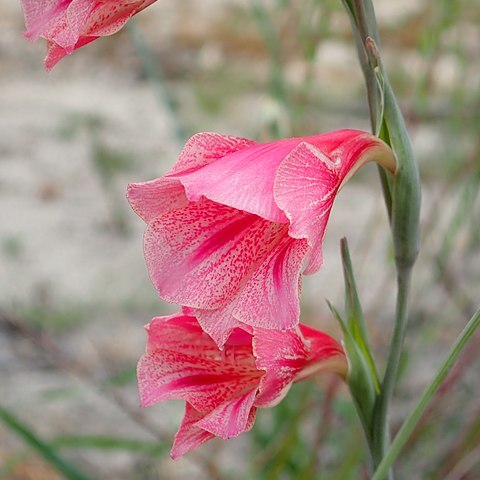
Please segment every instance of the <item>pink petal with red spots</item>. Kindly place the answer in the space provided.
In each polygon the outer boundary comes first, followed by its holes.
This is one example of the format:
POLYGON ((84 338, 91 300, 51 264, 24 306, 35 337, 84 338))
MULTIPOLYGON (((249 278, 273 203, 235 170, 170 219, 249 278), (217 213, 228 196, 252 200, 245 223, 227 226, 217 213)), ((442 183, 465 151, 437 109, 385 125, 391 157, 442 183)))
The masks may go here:
MULTIPOLYGON (((95 2, 90 2, 83 0, 73 0, 66 9, 63 14, 55 19, 54 23, 49 26, 48 31, 48 35, 42 34, 42 36, 46 36, 49 42, 54 43, 65 50, 67 54, 71 53, 76 47, 78 42, 85 36, 91 37, 99 37, 93 33, 85 35, 84 28, 89 18, 95 12, 96 6, 95 2)), ((52 60, 47 57, 47 60, 52 60)))
POLYGON ((185 190, 178 180, 164 177, 145 182, 129 184, 127 190, 127 198, 133 210, 147 223, 166 212, 187 206, 188 201, 185 195, 185 190))
MULTIPOLYGON (((170 455, 175 460, 209 440, 215 438, 215 435, 200 427, 203 423, 203 419, 206 418, 204 414, 197 411, 187 401, 185 411, 185 415, 180 428, 175 436, 174 443, 170 455)), ((239 434, 250 430, 253 426, 255 418, 256 409, 252 407, 249 413, 247 421, 242 430, 239 434)), ((233 436, 225 437, 218 435, 221 438, 227 439, 233 436)), ((206 421, 207 426, 210 422, 206 421)), ((213 425, 214 429, 217 426, 213 425)), ((219 420, 222 421, 221 417, 219 420)))
POLYGON ((233 315, 233 305, 230 303, 225 306, 213 310, 199 309, 194 310, 196 316, 201 327, 215 342, 221 350, 229 338, 233 330, 239 327, 245 328, 246 326, 236 318, 233 315))
POLYGON ((298 328, 286 331, 259 329, 254 329, 253 347, 257 368, 266 372, 265 376, 261 379, 258 393, 254 406, 263 407, 272 407, 279 403, 284 397, 293 383, 308 376, 322 371, 337 373, 344 376, 348 368, 344 351, 339 343, 333 338, 322 332, 301 324, 298 328))
POLYGON ((329 335, 323 332, 304 324, 300 324, 299 327, 300 331, 308 345, 309 354, 308 359, 309 362, 314 362, 330 358, 337 355, 344 356, 345 354, 344 350, 338 341, 329 335))
MULTIPOLYGON (((322 266, 322 243, 332 206, 339 189, 345 180, 367 161, 375 158, 376 148, 383 157, 388 149, 378 138, 364 132, 353 130, 343 130, 315 137, 306 137, 283 161, 278 168, 275 181, 274 194, 278 206, 284 211, 290 222, 289 235, 298 239, 305 238, 311 248, 304 273, 309 274, 316 272, 322 266), (372 156, 364 155, 368 151, 372 151, 372 156)), ((392 158, 387 163, 392 164, 392 158)))
POLYGON ((257 390, 255 388, 248 392, 238 396, 220 405, 197 422, 197 426, 225 440, 235 437, 244 432, 250 429, 253 425, 256 410, 253 407, 257 390))
POLYGON ((283 211, 279 209, 275 201, 273 193, 275 174, 280 163, 300 141, 299 139, 288 139, 270 143, 251 146, 226 155, 222 158, 192 172, 181 174, 177 176, 185 187, 188 198, 192 201, 197 201, 204 196, 216 202, 247 212, 252 213, 272 222, 287 223, 287 219, 283 211))
POLYGON ((145 235, 144 252, 151 280, 163 299, 186 306, 202 309, 223 308, 236 293, 240 287, 286 233, 286 226, 266 221, 254 215, 249 214, 206 200, 197 202, 192 202, 184 208, 167 212, 149 223, 145 235))
POLYGON ((65 12, 72 0, 21 0, 22 7, 24 14, 26 30, 25 37, 30 40, 34 41, 40 37, 42 33, 48 30, 49 26, 53 24, 55 20, 65 12))
POLYGON ((202 331, 192 318, 179 314, 169 317, 156 317, 147 328, 148 336, 147 351, 139 361, 137 373, 140 396, 142 406, 148 406, 163 400, 175 398, 186 400, 198 410, 204 412, 210 412, 237 395, 250 390, 255 390, 262 372, 257 371, 252 352, 251 341, 244 345, 236 345, 234 349, 227 348, 223 353, 218 349, 212 339, 202 331))
POLYGON ((172 449, 171 448, 170 456, 175 460, 201 445, 209 440, 213 439, 215 436, 209 432, 208 432, 197 426, 197 422, 205 415, 196 410, 187 401, 186 405, 184 418, 180 427, 175 437, 172 449))
POLYGON ((118 32, 132 16, 138 13, 156 1, 157 0, 104 0, 98 3, 93 14, 89 16, 88 20, 85 24, 83 34, 87 35, 108 36, 118 32))
POLYGON ((182 312, 166 317, 156 317, 147 328, 148 336, 146 353, 140 360, 138 368, 138 381, 142 405, 146 406, 168 398, 184 399, 187 403, 184 420, 176 436, 171 455, 176 458, 216 436, 226 439, 234 437, 252 428, 256 413, 256 407, 273 407, 284 397, 293 382, 319 371, 332 371, 344 376, 346 371, 346 360, 342 349, 334 339, 309 327, 303 326, 286 331, 253 328, 251 332, 238 328, 233 330, 222 351, 201 328, 190 309, 184 308, 182 312))
POLYGON ((303 369, 296 374, 295 382, 299 381, 313 374, 324 372, 329 372, 336 373, 345 379, 348 369, 348 365, 344 349, 338 341, 325 333, 303 324, 299 324, 299 330, 304 337, 305 341, 308 346, 308 354, 307 361, 303 369))
POLYGON ((290 221, 289 235, 295 238, 307 240, 310 248, 309 261, 304 273, 312 273, 320 268, 322 261, 322 243, 328 219, 339 184, 338 176, 333 161, 317 148, 307 143, 302 143, 285 158, 278 170, 275 185, 275 198, 280 207, 284 210, 290 221))
POLYGON ((238 298, 235 302, 234 316, 243 322, 255 327, 271 328, 283 330, 291 328, 298 324, 300 313, 299 297, 300 291, 301 274, 303 269, 303 262, 308 251, 308 246, 306 240, 297 240, 286 236, 270 253, 256 270, 243 288, 238 298))
POLYGON ((50 69, 62 58, 74 50, 83 46, 97 38, 115 33, 134 15, 153 3, 156 0, 102 0, 95 2, 91 0, 22 0, 27 31, 25 35, 29 40, 35 40, 43 36, 47 41, 48 47, 45 62, 46 69, 50 69))
POLYGON ((193 135, 186 143, 175 165, 168 173, 168 175, 174 175, 190 171, 207 165, 214 161, 232 153, 257 144, 250 139, 206 132, 193 135))
POLYGON ((270 407, 279 403, 287 393, 297 374, 306 364, 308 356, 308 348, 305 344, 301 336, 298 335, 296 329, 285 331, 261 329, 255 329, 253 341, 253 346, 257 368, 266 372, 266 374, 261 381, 258 395, 254 405, 261 407, 270 407))

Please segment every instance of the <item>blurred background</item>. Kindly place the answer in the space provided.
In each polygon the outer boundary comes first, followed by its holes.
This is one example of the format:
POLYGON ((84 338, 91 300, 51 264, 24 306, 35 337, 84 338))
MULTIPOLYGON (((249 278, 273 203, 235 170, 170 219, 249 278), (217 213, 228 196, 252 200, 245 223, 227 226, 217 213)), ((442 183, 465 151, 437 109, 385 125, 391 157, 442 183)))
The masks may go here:
MULTIPOLYGON (((308 135, 340 128, 369 129, 367 102, 347 18, 339 0, 161 0, 140 14, 117 35, 97 41, 67 57, 48 74, 42 69, 45 43, 30 44, 22 38, 23 18, 19 0, 2 0, 0 16, 0 480, 103 479, 305 479, 345 480, 367 478, 361 432, 347 392, 334 376, 296 385, 278 408, 260 411, 253 431, 227 443, 216 439, 180 461, 172 462, 167 455, 184 410, 181 402, 170 402, 139 410, 134 369, 146 343, 143 327, 153 316, 176 310, 159 300, 148 279, 142 253, 143 222, 130 211, 125 199, 126 184, 161 176, 174 162, 186 138, 197 131, 214 131, 264 140, 293 135, 308 135)), ((397 429, 436 370, 448 348, 480 303, 480 4, 475 0, 376 0, 386 67, 406 117, 418 158, 423 181, 422 248, 415 275, 410 324, 392 416, 393 428, 397 429)), ((394 270, 386 215, 375 167, 367 166, 343 189, 334 207, 324 246, 325 265, 319 273, 304 280, 302 321, 323 328, 339 339, 341 334, 325 303, 325 298, 343 308, 343 284, 339 254, 339 238, 348 237, 362 302, 379 364, 383 365, 391 331, 394 305, 394 270)), ((397 479, 480 479, 479 335, 467 348, 423 418, 397 464, 397 479)))

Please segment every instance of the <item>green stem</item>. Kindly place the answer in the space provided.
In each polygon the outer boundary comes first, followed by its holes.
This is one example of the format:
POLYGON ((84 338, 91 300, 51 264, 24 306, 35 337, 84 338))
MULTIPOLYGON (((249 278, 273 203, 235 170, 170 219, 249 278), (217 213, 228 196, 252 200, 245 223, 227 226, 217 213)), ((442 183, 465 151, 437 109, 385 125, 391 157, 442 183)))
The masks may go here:
POLYGON ((398 370, 408 319, 408 303, 410 287, 411 269, 399 269, 397 279, 398 287, 395 325, 385 372, 381 387, 381 393, 377 397, 374 410, 373 425, 373 445, 372 454, 375 466, 378 466, 384 455, 385 450, 388 446, 389 438, 389 427, 388 410, 398 375, 398 370))
MULTIPOLYGON (((379 172, 392 230, 398 284, 397 289, 397 302, 394 329, 386 368, 380 392, 376 399, 373 415, 371 455, 376 466, 380 464, 389 442, 389 430, 388 411, 398 374, 398 369, 408 318, 408 303, 411 273, 418 251, 420 199, 420 185, 418 171, 409 137, 402 114, 382 64, 377 26, 372 0, 342 0, 350 16, 358 55, 366 83, 372 130, 394 150, 398 163, 394 179, 389 179, 384 171, 379 172)), ((389 471, 389 478, 393 478, 393 474, 389 471)))
POLYGON ((383 459, 378 466, 371 480, 383 480, 395 460, 415 428, 421 417, 425 411, 427 406, 441 385, 464 348, 473 336, 480 324, 480 308, 472 317, 458 337, 440 368, 430 384, 424 390, 417 405, 407 418, 403 424, 383 459))

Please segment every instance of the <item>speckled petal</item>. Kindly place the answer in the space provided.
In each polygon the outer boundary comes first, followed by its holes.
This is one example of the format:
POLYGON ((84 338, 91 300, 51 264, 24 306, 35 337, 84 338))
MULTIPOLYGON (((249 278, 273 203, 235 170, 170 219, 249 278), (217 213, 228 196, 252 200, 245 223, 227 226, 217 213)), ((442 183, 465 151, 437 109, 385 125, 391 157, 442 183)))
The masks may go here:
POLYGON ((188 198, 192 201, 197 201, 203 196, 219 203, 247 212, 252 213, 272 222, 287 223, 287 218, 281 209, 276 204, 273 193, 275 174, 280 163, 301 140, 294 138, 264 144, 254 145, 229 154, 220 159, 192 172, 178 175, 179 179, 185 187, 188 198))
POLYGON ((198 309, 194 310, 196 316, 201 327, 215 342, 220 349, 222 349, 234 329, 240 327, 246 328, 238 319, 233 316, 233 307, 232 303, 228 303, 226 306, 212 310, 198 309))
POLYGON ((266 372, 265 376, 261 379, 258 394, 254 405, 260 407, 272 407, 279 403, 284 397, 293 383, 318 372, 330 372, 345 376, 348 367, 344 351, 340 344, 333 338, 322 332, 305 325, 301 324, 297 328, 285 331, 261 329, 254 329, 253 344, 253 349, 256 360, 256 367, 266 372))
POLYGON ((203 332, 194 318, 179 314, 168 317, 156 317, 147 328, 148 337, 147 351, 139 361, 137 373, 140 396, 142 406, 149 406, 160 401, 173 398, 186 400, 199 411, 207 413, 241 393, 256 389, 263 372, 259 372, 255 365, 250 342, 246 344, 238 344, 238 334, 236 345, 221 352, 210 337, 203 332))
POLYGON ((303 239, 299 240, 286 236, 270 253, 255 271, 239 295, 239 299, 235 301, 234 316, 245 323, 257 327, 270 328, 283 330, 291 328, 297 325, 299 321, 300 311, 299 299, 300 291, 301 274, 303 269, 303 262, 308 251, 307 241, 303 239))
POLYGON ((253 405, 256 395, 257 389, 255 388, 246 393, 233 398, 227 402, 223 403, 210 413, 197 422, 197 426, 225 440, 235 437, 248 430, 253 426, 255 415, 255 409, 253 405))
POLYGON ((174 175, 198 169, 211 163, 214 161, 232 153, 257 144, 253 141, 245 138, 219 134, 215 133, 204 132, 193 135, 187 142, 182 150, 178 160, 167 175, 174 175))
POLYGON ((177 459, 206 442, 214 438, 214 435, 204 430, 196 425, 199 420, 205 415, 199 412, 187 402, 186 405, 184 418, 180 427, 175 437, 172 449, 171 448, 170 456, 175 460, 177 459))
POLYGON ((183 186, 176 180, 163 177, 145 182, 129 184, 127 190, 127 198, 133 210, 147 223, 166 212, 172 210, 185 207, 188 203, 183 186))
POLYGON ((299 329, 305 340, 308 350, 308 355, 306 363, 302 369, 296 374, 295 382, 307 377, 313 374, 321 372, 330 372, 335 373, 344 378, 348 371, 348 364, 344 349, 338 341, 329 335, 325 333, 304 324, 300 324, 299 329))
POLYGON ((275 185, 275 197, 278 204, 285 212, 290 221, 289 235, 298 239, 302 238, 307 240, 311 250, 307 267, 304 273, 312 273, 319 269, 322 263, 322 243, 327 223, 336 193, 339 186, 338 175, 333 161, 317 148, 307 143, 302 143, 283 161, 278 170, 275 185))
POLYGON ((204 199, 199 202, 191 203, 184 208, 167 212, 163 215, 154 219, 146 228, 144 249, 146 261, 151 280, 163 299, 182 305, 202 309, 212 309, 225 306, 256 267, 285 235, 287 226, 266 221, 258 217, 204 199))
POLYGON ((134 15, 153 3, 156 0, 102 0, 98 1, 86 0, 21 0, 27 29, 25 36, 30 40, 35 40, 42 37, 48 40, 47 56, 45 60, 45 67, 49 70, 62 58, 76 49, 89 43, 99 37, 114 34, 134 15))
POLYGON ((391 171, 395 171, 395 157, 389 148, 380 140, 372 135, 356 130, 342 130, 314 137, 306 137, 284 160, 278 168, 274 186, 274 196, 279 207, 284 211, 290 222, 289 236, 307 239, 310 249, 304 274, 315 273, 322 265, 322 243, 330 213, 338 190, 351 175, 366 162, 373 160, 378 161, 391 171))
POLYGON ((254 405, 261 407, 271 407, 279 403, 285 396, 299 371, 305 366, 308 356, 308 347, 304 342, 297 329, 285 331, 262 329, 254 329, 253 347, 257 368, 264 370, 266 374, 261 381, 258 395, 254 405))
POLYGON ((25 37, 33 42, 43 35, 53 23, 65 12, 72 0, 21 0, 22 7, 24 15, 26 28, 25 37))
MULTIPOLYGON (((156 1, 157 0, 104 0, 97 3, 94 13, 88 17, 81 35, 108 36, 118 32, 132 16, 138 13, 156 1)), ((71 3, 77 2, 80 3, 86 0, 75 0, 71 3)))

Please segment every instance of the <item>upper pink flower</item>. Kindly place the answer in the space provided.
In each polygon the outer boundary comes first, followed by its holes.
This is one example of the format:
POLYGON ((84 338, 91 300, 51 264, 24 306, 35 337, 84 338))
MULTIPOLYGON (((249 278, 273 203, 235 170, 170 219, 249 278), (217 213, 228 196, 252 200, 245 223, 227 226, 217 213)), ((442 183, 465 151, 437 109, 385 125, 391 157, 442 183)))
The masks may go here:
POLYGON ((257 407, 273 407, 281 401, 293 383, 315 373, 326 371, 337 373, 345 377, 347 369, 347 361, 343 350, 336 340, 325 334, 312 328, 302 325, 290 331, 258 329, 234 329, 222 352, 210 337, 203 332, 196 319, 186 308, 183 312, 167 317, 155 317, 146 328, 148 336, 146 352, 139 362, 137 373, 142 406, 149 406, 164 399, 181 399, 186 401, 185 417, 176 435, 170 456, 177 458, 216 436, 225 439, 235 437, 253 426, 257 407))
POLYGON ((100 37, 116 33, 134 15, 156 1, 154 0, 21 0, 23 8, 27 30, 25 34, 26 38, 33 41, 41 37, 47 39, 47 55, 45 61, 45 66, 48 71, 66 55, 100 37))
POLYGON ((173 169, 164 177, 148 182, 128 185, 128 199, 135 212, 148 223, 144 243, 145 258, 151 279, 162 299, 193 308, 202 327, 221 347, 232 330, 245 324, 256 327, 285 330, 297 326, 299 319, 299 287, 302 273, 314 273, 322 265, 322 242, 327 222, 336 194, 343 183, 367 160, 381 161, 390 170, 395 170, 395 159, 390 149, 379 139, 364 132, 353 130, 342 130, 317 136, 294 138, 259 144, 247 139, 209 133, 197 134, 188 141, 173 169))

